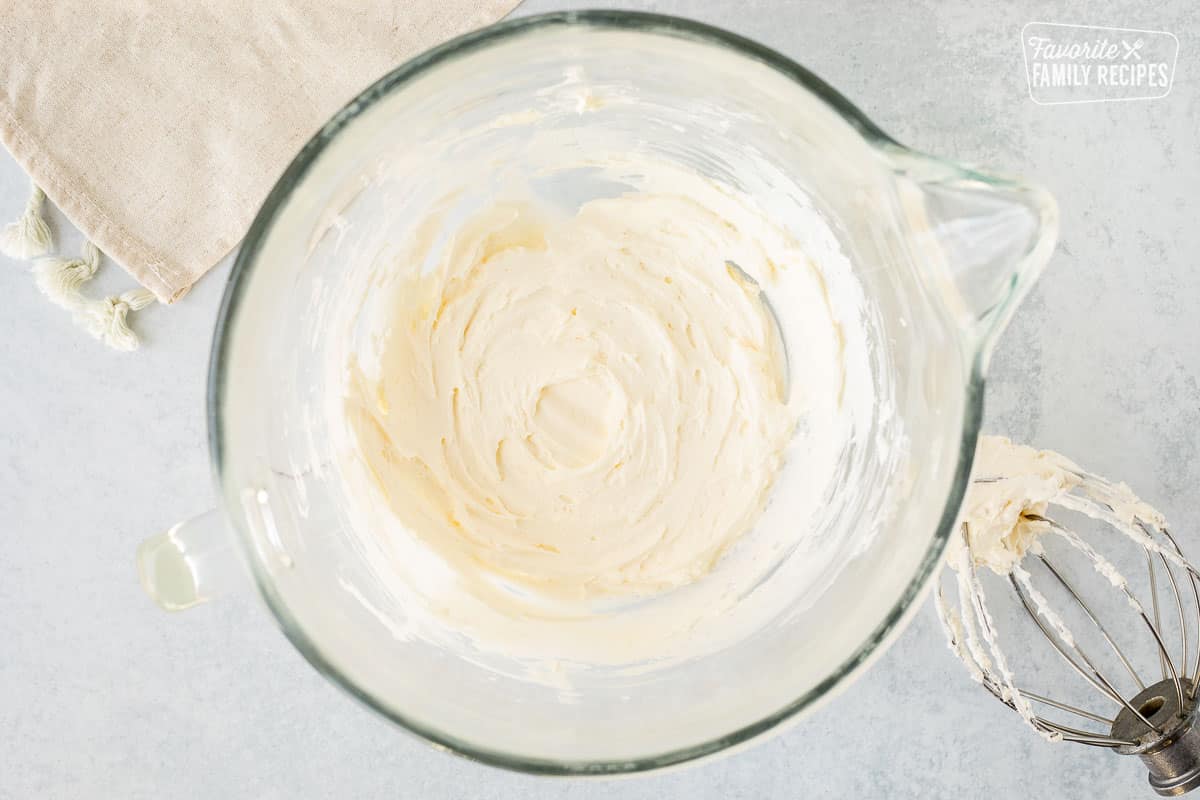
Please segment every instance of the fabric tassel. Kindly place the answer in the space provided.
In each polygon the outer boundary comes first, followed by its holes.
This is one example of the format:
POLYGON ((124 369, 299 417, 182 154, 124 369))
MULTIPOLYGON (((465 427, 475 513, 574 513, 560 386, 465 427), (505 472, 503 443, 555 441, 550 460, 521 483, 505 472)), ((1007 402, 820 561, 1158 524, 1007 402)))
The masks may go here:
MULTIPOLYGON (((53 303, 73 312, 76 323, 110 347, 122 351, 134 351, 140 346, 139 338, 129 326, 128 313, 145 308, 156 299, 152 292, 140 288, 99 300, 90 299, 83 294, 81 287, 96 275, 101 263, 101 253, 94 243, 86 241, 78 258, 38 257, 32 268, 37 287, 53 303)), ((23 217, 0 231, 0 250, 11 257, 25 259, 43 256, 54 246, 49 229, 41 215, 45 194, 35 185, 23 217)))
POLYGON ((25 260, 44 255, 53 248, 53 239, 49 228, 42 214, 45 194, 36 184, 32 184, 32 192, 23 215, 0 231, 0 252, 12 258, 25 260))
POLYGON ((95 275, 100 265, 100 252, 92 242, 88 241, 84 244, 82 255, 78 258, 49 257, 40 259, 34 264, 33 271, 37 286, 52 303, 75 311, 87 302, 81 292, 81 286, 95 275))
POLYGON ((111 348, 122 351, 134 351, 141 345, 137 335, 128 325, 128 314, 146 307, 155 301, 155 295, 147 289, 136 289, 100 300, 88 301, 78 310, 77 317, 87 331, 111 348))

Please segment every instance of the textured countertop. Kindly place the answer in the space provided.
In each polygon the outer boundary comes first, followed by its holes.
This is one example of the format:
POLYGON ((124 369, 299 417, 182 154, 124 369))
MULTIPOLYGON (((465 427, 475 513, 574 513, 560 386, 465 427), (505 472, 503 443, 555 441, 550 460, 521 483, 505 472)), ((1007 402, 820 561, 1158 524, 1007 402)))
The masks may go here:
MULTIPOLYGON (((24 267, 0 258, 0 330, 0 672, 0 798, 598 798, 971 797, 1120 799, 1149 796, 1139 766, 1101 751, 1045 744, 969 681, 945 647, 931 609, 925 607, 892 649, 848 691, 786 733, 730 757, 662 775, 605 782, 536 779, 486 768, 431 750, 370 715, 322 680, 287 643, 249 593, 184 615, 162 614, 141 595, 132 565, 139 540, 209 506, 214 498, 205 446, 203 397, 208 343, 229 263, 216 269, 179 305, 149 309, 135 318, 146 345, 134 356, 108 351, 76 329, 38 294, 24 267)), ((986 429, 1065 452, 1100 474, 1122 477, 1169 516, 1187 548, 1200 554, 1200 270, 1196 188, 1200 181, 1199 19, 1192 1, 1036 4, 969 0, 943 3, 627 0, 623 5, 695 17, 753 37, 804 63, 837 87, 896 138, 928 152, 1032 176, 1053 190, 1062 208, 1062 240, 1043 279, 1020 310, 994 358, 987 395, 986 429), (1035 20, 1169 30, 1181 41, 1174 89, 1164 100, 1040 107, 1028 97, 1019 39, 1022 25, 1035 20)), ((0 220, 18 215, 28 188, 20 168, 0 152, 0 220)), ((97 279, 102 290, 128 289, 131 279, 111 265, 97 279)), ((78 247, 78 236, 56 215, 57 228, 68 252, 78 247)), ((562 7, 561 1, 528 0, 520 15, 562 7)))

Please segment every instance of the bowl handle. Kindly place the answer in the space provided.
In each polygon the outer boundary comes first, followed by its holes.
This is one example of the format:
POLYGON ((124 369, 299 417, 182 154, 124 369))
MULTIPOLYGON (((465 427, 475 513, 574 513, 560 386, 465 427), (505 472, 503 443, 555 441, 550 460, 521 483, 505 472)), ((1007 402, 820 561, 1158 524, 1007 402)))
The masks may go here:
POLYGON ((147 595, 161 608, 168 611, 179 611, 194 607, 226 592, 238 583, 238 565, 222 511, 213 509, 173 526, 165 532, 144 540, 137 550, 136 561, 140 582, 147 595))

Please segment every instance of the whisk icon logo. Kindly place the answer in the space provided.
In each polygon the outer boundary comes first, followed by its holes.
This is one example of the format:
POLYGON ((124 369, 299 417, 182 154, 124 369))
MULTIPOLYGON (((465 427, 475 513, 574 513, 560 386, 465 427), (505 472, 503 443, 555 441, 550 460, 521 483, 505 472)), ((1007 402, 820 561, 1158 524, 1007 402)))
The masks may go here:
POLYGON ((1022 28, 1021 39, 1030 97, 1036 103, 1046 105, 1129 100, 1149 100, 1164 97, 1169 93, 1173 82, 1179 46, 1178 38, 1171 32, 1038 22, 1030 22, 1022 28))

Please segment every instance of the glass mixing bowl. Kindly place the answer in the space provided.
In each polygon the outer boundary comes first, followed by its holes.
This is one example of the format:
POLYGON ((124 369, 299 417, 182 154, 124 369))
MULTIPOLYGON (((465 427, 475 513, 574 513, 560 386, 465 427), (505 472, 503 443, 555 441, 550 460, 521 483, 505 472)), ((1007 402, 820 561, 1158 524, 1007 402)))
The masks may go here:
MULTIPOLYGON (((138 556, 144 586, 166 608, 185 608, 219 593, 235 580, 223 552, 232 540, 289 640, 322 674, 386 718, 440 747, 501 767, 550 774, 610 774, 659 768, 723 751, 794 720, 862 670, 912 615, 937 568, 968 478, 980 420, 983 377, 992 342, 1051 250, 1056 222, 1053 202, 1042 190, 916 154, 892 141, 836 92, 797 64, 749 40, 687 20, 622 12, 557 13, 507 22, 439 46, 387 75, 336 115, 304 148, 270 193, 237 258, 216 329, 210 376, 211 447, 222 507, 146 542, 138 556), (566 694, 487 659, 398 633, 406 613, 380 582, 348 524, 324 420, 337 358, 330 335, 350 288, 369 285, 347 252, 381 252, 418 223, 435 200, 452 192, 467 207, 485 206, 502 186, 550 181, 574 203, 615 191, 598 153, 633 153, 694 172, 756 203, 781 226, 816 218, 862 293, 863 360, 874 396, 827 482, 827 507, 819 522, 822 548, 798 556, 820 560, 822 579, 795 586, 768 623, 744 630, 735 644, 636 670, 594 670, 575 675, 566 694)), ((783 567, 759 581, 778 590, 790 573, 783 567)), ((759 527, 796 524, 767 509, 759 527)), ((792 310, 776 301, 774 310, 785 327, 792 310)))

